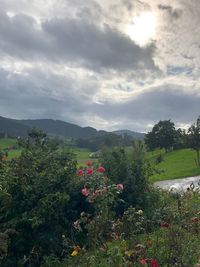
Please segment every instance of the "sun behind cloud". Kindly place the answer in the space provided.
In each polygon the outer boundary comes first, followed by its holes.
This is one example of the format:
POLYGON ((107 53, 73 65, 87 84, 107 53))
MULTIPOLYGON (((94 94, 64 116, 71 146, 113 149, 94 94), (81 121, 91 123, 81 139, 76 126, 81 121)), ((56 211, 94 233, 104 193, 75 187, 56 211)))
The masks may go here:
POLYGON ((147 11, 140 14, 140 15, 135 17, 130 25, 127 26, 127 33, 133 41, 135 41, 138 45, 143 46, 147 45, 154 37, 156 32, 156 14, 153 12, 147 11))

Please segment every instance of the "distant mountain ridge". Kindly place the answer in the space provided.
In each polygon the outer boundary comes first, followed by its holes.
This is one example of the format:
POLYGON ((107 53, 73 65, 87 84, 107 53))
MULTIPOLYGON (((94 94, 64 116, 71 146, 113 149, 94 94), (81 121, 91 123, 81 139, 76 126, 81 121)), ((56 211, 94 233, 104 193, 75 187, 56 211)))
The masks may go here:
POLYGON ((121 136, 127 135, 137 139, 143 139, 145 135, 145 133, 142 133, 133 131, 126 129, 122 129, 124 130, 117 130, 112 132, 118 135, 122 135, 121 136))
MULTIPOLYGON (((90 127, 81 127, 77 125, 59 120, 47 119, 22 120, 11 119, 0 116, 0 134, 15 137, 19 136, 23 137, 27 136, 28 132, 30 132, 32 128, 37 128, 49 134, 54 135, 60 136, 68 138, 81 138, 85 139, 89 138, 108 133, 108 132, 100 130, 100 132, 94 128, 90 127)), ((126 130, 119 130, 119 131, 112 132, 119 135, 123 135, 125 131, 129 135, 135 138, 142 138, 143 134, 126 130)))

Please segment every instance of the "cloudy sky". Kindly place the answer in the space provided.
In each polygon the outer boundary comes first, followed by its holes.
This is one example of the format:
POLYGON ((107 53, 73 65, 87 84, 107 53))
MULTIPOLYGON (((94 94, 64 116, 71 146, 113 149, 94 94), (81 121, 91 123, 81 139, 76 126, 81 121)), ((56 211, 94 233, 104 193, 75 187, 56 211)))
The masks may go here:
POLYGON ((138 131, 148 131, 158 120, 169 119, 175 122, 178 127, 186 127, 195 121, 200 113, 200 0, 65 0, 0 0, 0 115, 13 118, 46 118, 59 119, 85 126, 92 126, 98 129, 113 130, 126 128, 138 131))

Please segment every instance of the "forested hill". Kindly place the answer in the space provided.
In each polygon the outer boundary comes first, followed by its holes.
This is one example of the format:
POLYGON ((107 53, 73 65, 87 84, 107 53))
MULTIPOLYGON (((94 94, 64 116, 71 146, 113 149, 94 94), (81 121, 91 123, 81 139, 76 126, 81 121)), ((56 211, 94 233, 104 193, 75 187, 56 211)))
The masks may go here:
POLYGON ((35 127, 40 129, 47 133, 56 135, 61 136, 75 138, 89 138, 94 136, 98 134, 97 130, 91 127, 81 127, 77 125, 62 121, 58 120, 46 119, 41 119, 39 120, 21 120, 20 123, 27 126, 31 128, 35 127))
MULTIPOLYGON (((18 120, 6 118, 0 116, 0 136, 4 135, 8 136, 13 137, 21 136, 22 137, 26 136, 28 132, 30 132, 33 127, 40 129, 49 134, 65 137, 74 138, 85 138, 85 139, 98 136, 107 133, 106 131, 98 131, 94 128, 90 127, 81 127, 77 125, 70 123, 58 120, 48 119, 24 120, 18 120)), ((134 138, 143 138, 143 134, 131 131, 127 131, 127 134, 134 138)), ((113 132, 119 135, 124 135, 124 131, 120 131, 113 132)))
POLYGON ((0 117, 0 133, 1 135, 5 135, 13 137, 22 136, 26 136, 29 131, 33 128, 37 128, 42 130, 47 133, 59 136, 75 138, 89 138, 103 132, 104 131, 99 131, 99 132, 95 129, 91 127, 81 127, 77 125, 69 123, 62 121, 49 119, 27 120, 17 120, 0 117))
POLYGON ((145 135, 145 133, 142 133, 129 130, 125 129, 126 130, 119 130, 113 131, 113 133, 119 135, 123 136, 127 135, 132 137, 133 138, 139 139, 143 139, 145 135))
POLYGON ((27 135, 27 131, 28 132, 31 130, 29 126, 21 124, 20 121, 12 119, 5 118, 0 116, 0 134, 1 138, 3 136, 17 137, 19 136, 23 137, 27 135))

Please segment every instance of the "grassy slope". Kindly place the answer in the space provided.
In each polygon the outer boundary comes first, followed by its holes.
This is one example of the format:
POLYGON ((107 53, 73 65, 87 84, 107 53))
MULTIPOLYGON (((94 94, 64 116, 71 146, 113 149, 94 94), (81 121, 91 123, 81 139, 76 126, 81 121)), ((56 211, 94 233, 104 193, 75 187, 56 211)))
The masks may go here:
MULTIPOLYGON (((197 167, 195 163, 196 152, 194 150, 190 149, 180 149, 182 150, 178 150, 170 152, 165 154, 163 151, 161 152, 163 156, 164 160, 156 166, 156 170, 157 169, 163 172, 162 173, 153 175, 151 178, 151 182, 162 180, 179 178, 184 177, 196 176, 200 174, 200 168, 197 167)), ((152 159, 156 157, 154 156, 160 154, 160 151, 155 151, 154 153, 148 152, 148 157, 152 159)))
MULTIPOLYGON (((17 142, 17 140, 16 139, 6 138, 2 138, 4 139, 0 139, 0 151, 4 149, 9 148, 16 144, 17 142)), ((18 157, 20 155, 21 151, 18 149, 13 149, 9 150, 8 154, 8 158, 10 159, 14 157, 18 157)))
POLYGON ((2 138, 4 139, 0 139, 0 150, 3 149, 7 148, 17 143, 16 139, 4 138, 6 139, 2 138))

